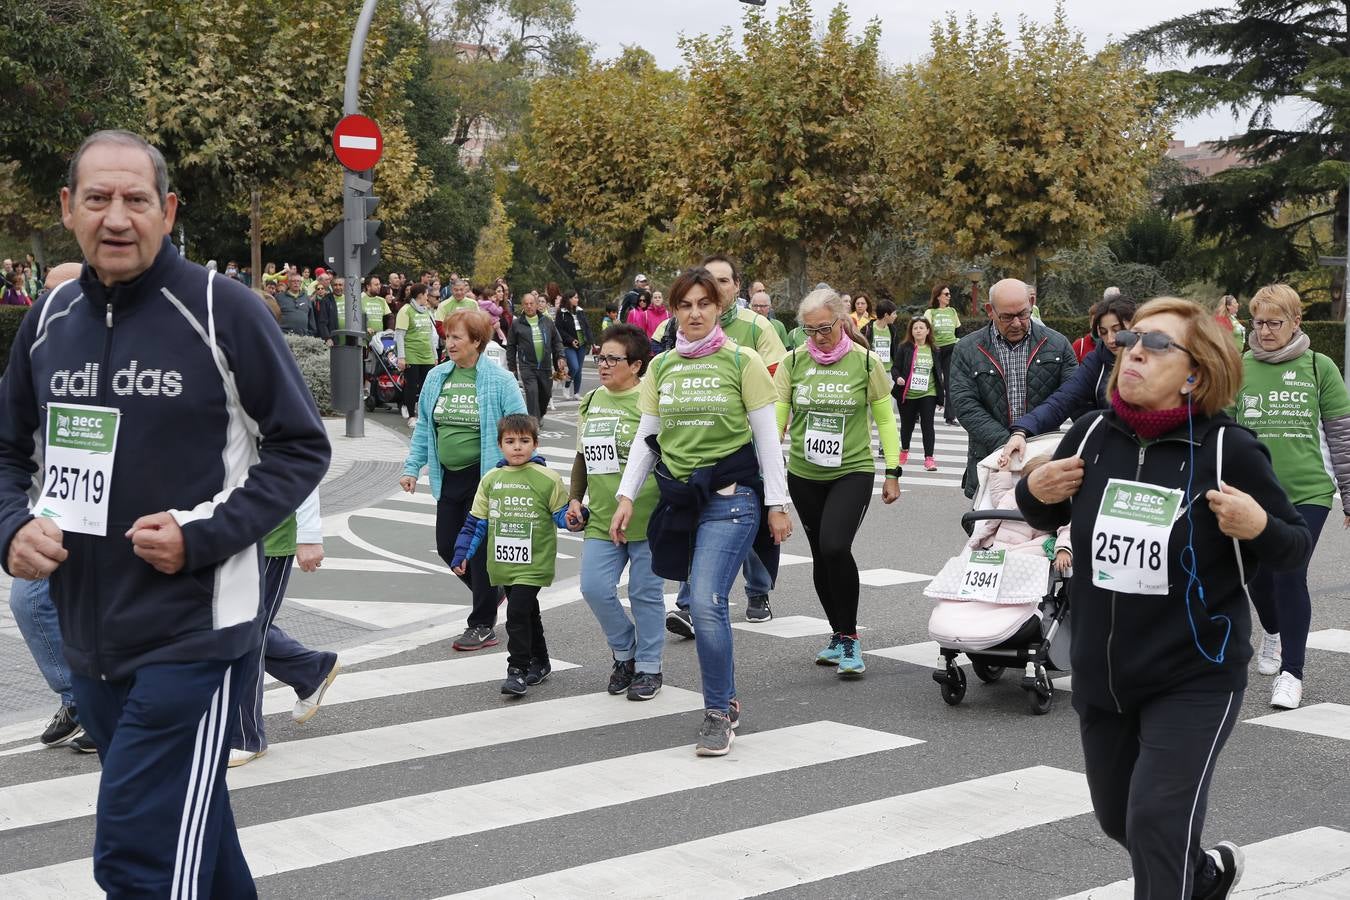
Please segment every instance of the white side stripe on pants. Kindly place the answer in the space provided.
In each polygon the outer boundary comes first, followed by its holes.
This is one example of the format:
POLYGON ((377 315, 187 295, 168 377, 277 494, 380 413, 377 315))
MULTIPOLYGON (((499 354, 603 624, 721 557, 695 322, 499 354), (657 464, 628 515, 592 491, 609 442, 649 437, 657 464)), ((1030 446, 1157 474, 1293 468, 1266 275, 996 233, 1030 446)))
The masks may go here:
POLYGON ((202 848, 216 772, 219 766, 223 743, 229 728, 228 710, 232 667, 227 667, 220 688, 214 693, 210 704, 199 722, 181 822, 171 897, 175 900, 197 897, 202 848))

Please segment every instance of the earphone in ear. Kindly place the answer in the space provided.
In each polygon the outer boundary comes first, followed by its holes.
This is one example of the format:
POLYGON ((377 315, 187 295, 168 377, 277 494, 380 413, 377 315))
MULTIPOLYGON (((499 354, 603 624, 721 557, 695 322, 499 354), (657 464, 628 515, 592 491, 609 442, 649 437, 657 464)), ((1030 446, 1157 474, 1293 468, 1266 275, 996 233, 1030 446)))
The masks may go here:
POLYGON ((1196 381, 1196 375, 1192 375, 1188 377, 1187 382, 1189 384, 1194 384, 1196 381))

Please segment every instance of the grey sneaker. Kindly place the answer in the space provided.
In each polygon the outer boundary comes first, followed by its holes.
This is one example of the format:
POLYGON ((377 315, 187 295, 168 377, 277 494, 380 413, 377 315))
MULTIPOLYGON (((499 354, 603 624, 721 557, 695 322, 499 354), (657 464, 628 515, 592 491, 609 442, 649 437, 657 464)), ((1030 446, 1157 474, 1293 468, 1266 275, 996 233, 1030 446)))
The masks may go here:
POLYGON ((460 637, 453 642, 452 649, 459 651, 474 651, 497 645, 499 642, 494 629, 488 626, 468 626, 460 637))
POLYGON ((627 690, 628 699, 634 701, 643 701, 652 699, 661 691, 663 681, 661 673, 643 673, 637 673, 627 690))
POLYGON ((707 709, 700 729, 695 753, 700 756, 722 756, 728 753, 734 739, 733 727, 727 713, 719 710, 707 709))
POLYGON ((681 637, 690 639, 694 638, 694 629, 691 614, 685 609, 676 608, 668 612, 666 618, 666 627, 668 631, 681 637))
POLYGON ((730 723, 730 727, 734 730, 739 727, 741 715, 741 705, 738 700, 733 698, 729 703, 728 716, 730 723))
POLYGON ((750 622, 768 622, 774 617, 769 604, 769 599, 767 595, 747 596, 747 606, 745 612, 745 619, 750 622))

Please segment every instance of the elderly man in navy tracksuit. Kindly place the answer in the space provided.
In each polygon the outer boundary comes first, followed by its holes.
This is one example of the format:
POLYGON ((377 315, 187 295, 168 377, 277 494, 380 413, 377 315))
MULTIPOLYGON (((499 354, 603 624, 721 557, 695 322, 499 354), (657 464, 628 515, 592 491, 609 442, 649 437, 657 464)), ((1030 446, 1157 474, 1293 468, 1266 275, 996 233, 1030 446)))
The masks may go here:
POLYGON ((103 762, 94 851, 94 876, 110 897, 256 897, 238 841, 224 781, 237 662, 259 646, 263 536, 290 514, 318 484, 330 456, 326 433, 280 333, 263 304, 242 285, 182 259, 168 239, 177 206, 160 153, 126 131, 91 135, 72 160, 68 187, 62 190, 63 222, 75 234, 86 260, 80 278, 61 284, 23 319, 0 390, 0 560, 14 577, 49 578, 82 721, 103 762))

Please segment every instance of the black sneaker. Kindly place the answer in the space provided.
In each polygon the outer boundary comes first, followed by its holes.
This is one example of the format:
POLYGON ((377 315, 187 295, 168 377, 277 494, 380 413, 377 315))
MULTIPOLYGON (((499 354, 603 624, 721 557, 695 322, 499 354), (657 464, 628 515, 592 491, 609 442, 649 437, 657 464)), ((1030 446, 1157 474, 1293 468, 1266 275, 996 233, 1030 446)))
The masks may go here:
POLYGON ((633 660, 620 661, 615 660, 607 688, 608 693, 616 696, 627 691, 635 679, 635 664, 633 660))
POLYGON ((526 685, 533 686, 540 684, 546 680, 551 673, 551 666, 548 659, 538 661, 534 661, 529 666, 524 679, 526 685))
POLYGON ((627 690, 627 698, 632 701, 643 701, 652 699, 661 691, 663 681, 661 673, 644 673, 637 673, 632 683, 627 690))
POLYGON ((1240 881, 1243 874, 1245 858, 1241 849, 1230 841, 1222 841, 1212 849, 1206 850, 1206 854, 1213 864, 1215 881, 1206 893, 1195 895, 1202 900, 1224 900, 1230 896, 1233 890, 1240 881))
POLYGON ((766 622, 774 617, 769 605, 769 599, 767 595, 747 596, 747 606, 745 612, 745 619, 750 622, 766 622))
POLYGON ((508 670, 507 676, 500 688, 502 694, 514 696, 523 696, 527 691, 527 675, 525 670, 511 666, 508 670))
POLYGON ((486 626, 469 626, 460 637, 453 642, 452 649, 459 651, 476 651, 499 644, 498 639, 493 628, 486 626))
POLYGON ((70 741, 69 746, 71 750, 78 753, 88 754, 97 753, 97 748, 91 737, 87 734, 83 733, 70 741))
POLYGON ((39 740, 43 745, 51 747, 58 746, 80 735, 83 730, 78 721, 76 707, 62 705, 54 715, 39 740))
POLYGON ((677 608, 667 612, 666 627, 668 631, 681 637, 689 639, 695 638, 691 615, 688 610, 677 608))
POLYGON ((718 710, 708 709, 699 731, 696 747, 696 754, 700 756, 722 756, 728 753, 734 740, 734 732, 727 714, 718 710))

